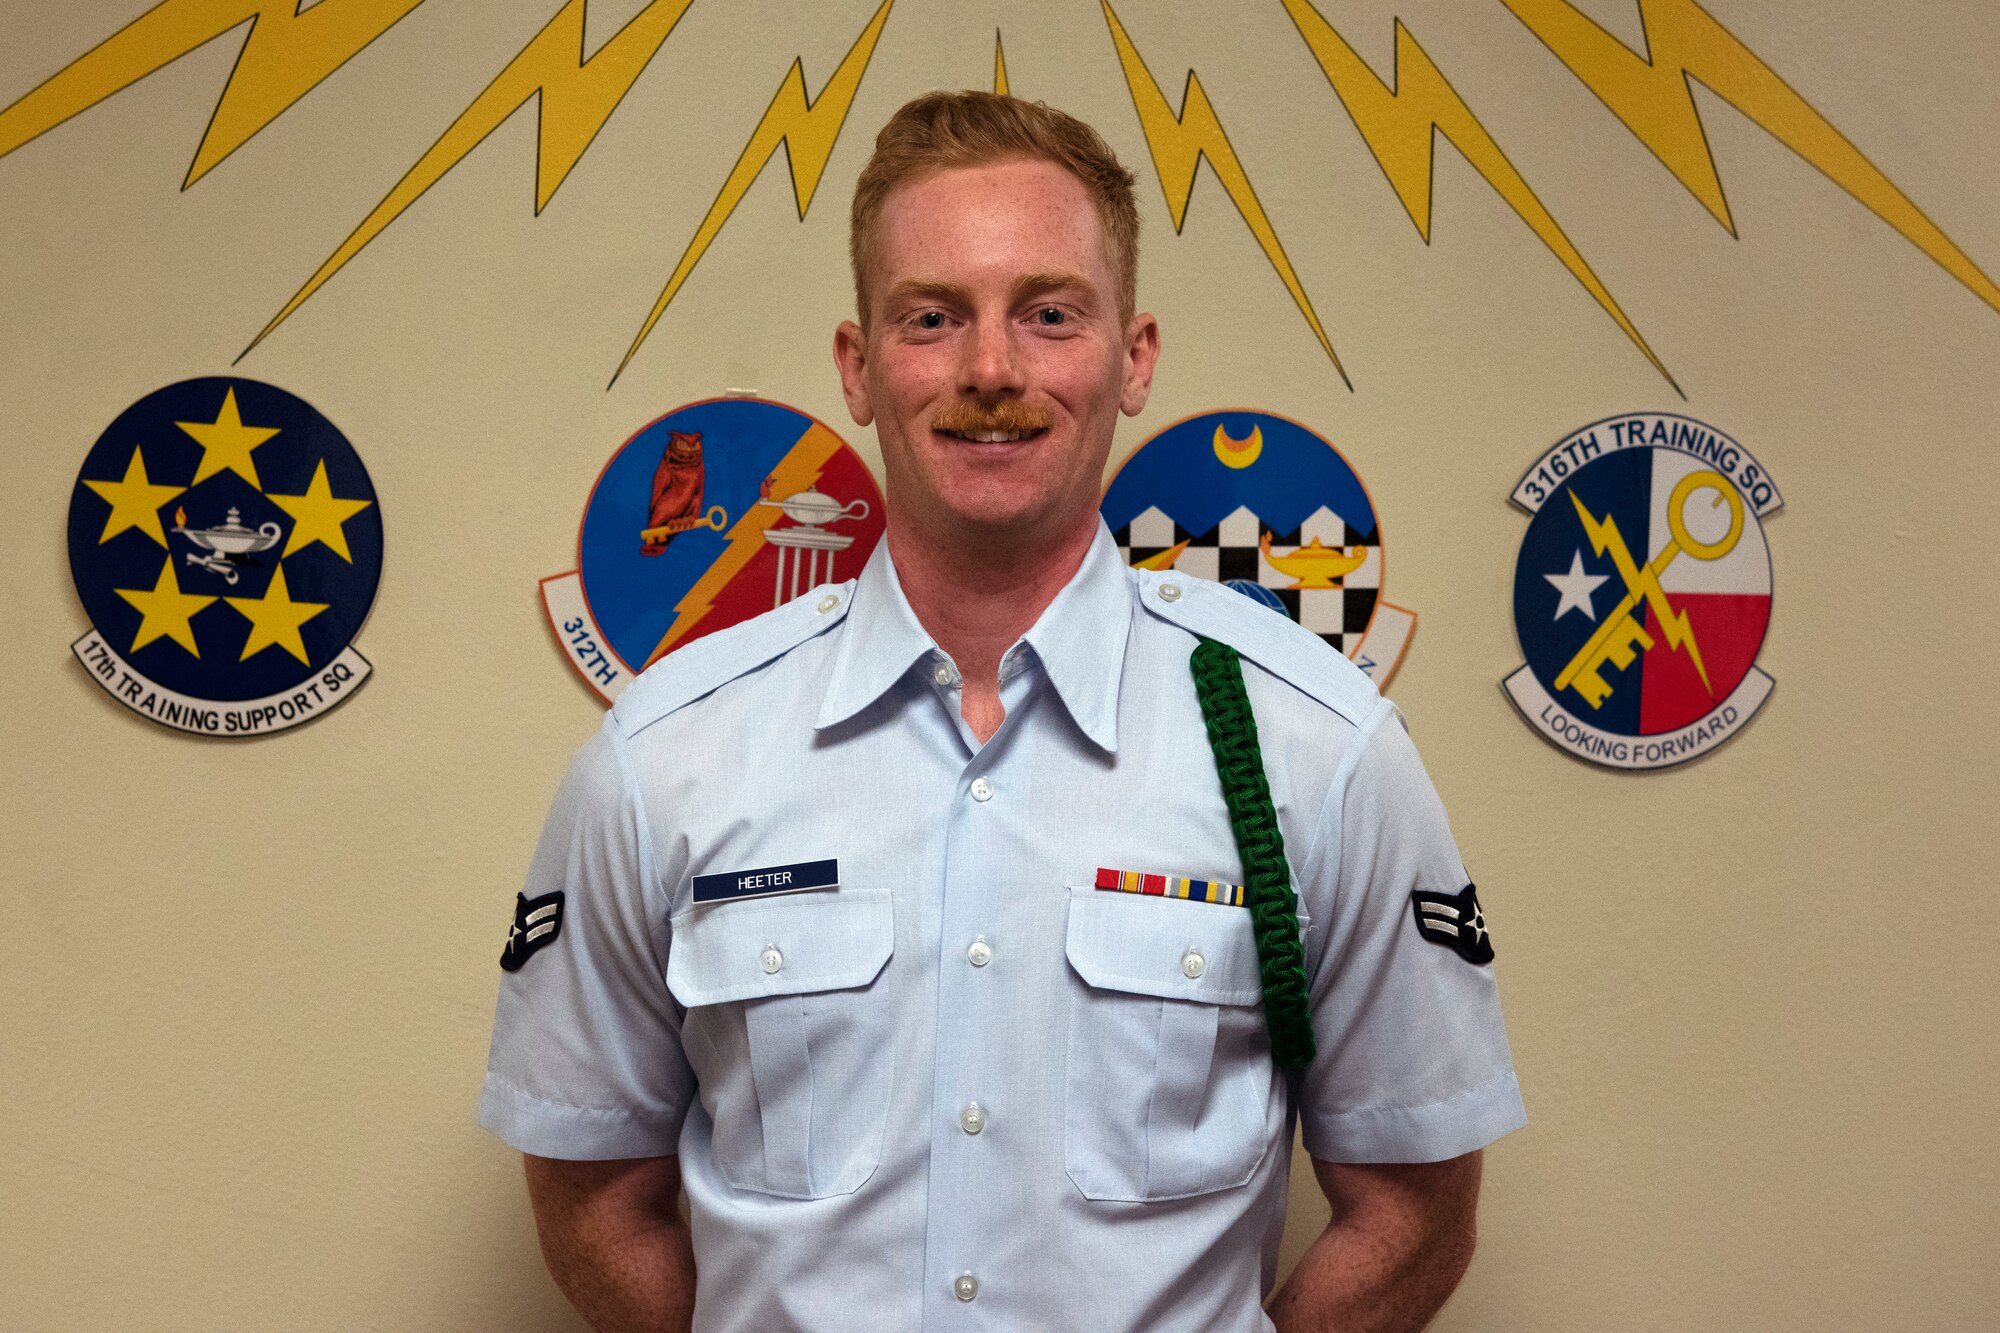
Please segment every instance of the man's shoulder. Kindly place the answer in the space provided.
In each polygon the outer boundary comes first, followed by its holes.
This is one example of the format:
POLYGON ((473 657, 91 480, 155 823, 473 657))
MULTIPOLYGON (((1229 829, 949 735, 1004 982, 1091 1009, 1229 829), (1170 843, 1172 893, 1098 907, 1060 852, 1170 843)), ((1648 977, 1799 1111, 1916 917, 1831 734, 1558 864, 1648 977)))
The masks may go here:
POLYGON ((781 658, 839 624, 846 616, 855 584, 851 582, 821 586, 774 609, 705 636, 672 651, 647 668, 619 697, 612 709, 612 725, 626 738, 716 692, 727 684, 781 658))
POLYGON ((1215 581, 1173 572, 1136 571, 1135 593, 1144 609, 1154 617, 1200 638, 1221 642, 1235 649, 1247 661, 1358 727, 1381 705, 1381 697, 1370 677, 1318 636, 1287 617, 1215 581))

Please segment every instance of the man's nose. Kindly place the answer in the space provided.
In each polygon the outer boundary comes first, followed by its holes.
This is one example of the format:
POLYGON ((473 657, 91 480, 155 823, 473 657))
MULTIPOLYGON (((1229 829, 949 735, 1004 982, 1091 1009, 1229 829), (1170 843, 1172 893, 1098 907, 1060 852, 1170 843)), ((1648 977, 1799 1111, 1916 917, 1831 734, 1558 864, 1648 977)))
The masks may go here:
POLYGON ((962 389, 983 399, 1018 395, 1024 387, 1017 350, 1008 320, 982 318, 975 323, 966 345, 966 357, 961 373, 962 389))

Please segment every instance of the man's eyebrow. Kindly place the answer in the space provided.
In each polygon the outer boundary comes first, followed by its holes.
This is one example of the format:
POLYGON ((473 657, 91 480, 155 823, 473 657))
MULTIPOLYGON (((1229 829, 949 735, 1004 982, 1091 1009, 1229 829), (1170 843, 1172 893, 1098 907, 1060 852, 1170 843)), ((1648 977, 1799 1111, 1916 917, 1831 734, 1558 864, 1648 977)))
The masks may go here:
POLYGON ((946 281, 912 279, 897 283, 886 295, 885 301, 892 303, 915 300, 929 300, 962 304, 967 300, 968 294, 963 287, 946 281))
POLYGON ((1058 291, 1071 291, 1086 293, 1092 290, 1092 285, 1088 279, 1073 272, 1051 270, 1026 274, 1014 283, 1014 296, 1017 301, 1031 297, 1058 291))

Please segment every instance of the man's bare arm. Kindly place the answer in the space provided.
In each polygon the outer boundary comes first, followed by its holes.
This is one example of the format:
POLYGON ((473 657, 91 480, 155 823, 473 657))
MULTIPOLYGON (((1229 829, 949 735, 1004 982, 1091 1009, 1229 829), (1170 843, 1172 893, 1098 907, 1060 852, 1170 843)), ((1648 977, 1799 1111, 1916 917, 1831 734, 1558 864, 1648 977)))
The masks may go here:
POLYGON ((559 1288, 597 1333, 684 1333, 691 1329, 695 1290, 695 1270, 690 1234, 679 1213, 680 1170, 677 1156, 606 1161, 568 1161, 525 1155, 526 1176, 544 1260, 559 1288))
POLYGON ((1339 1164, 1313 1160, 1315 1175, 1334 1212, 1328 1228, 1315 1240, 1269 1306, 1269 1313, 1280 1333, 1415 1333, 1426 1326, 1456 1287, 1472 1258, 1482 1155, 1477 1151, 1445 1162, 1401 1165, 1339 1164))

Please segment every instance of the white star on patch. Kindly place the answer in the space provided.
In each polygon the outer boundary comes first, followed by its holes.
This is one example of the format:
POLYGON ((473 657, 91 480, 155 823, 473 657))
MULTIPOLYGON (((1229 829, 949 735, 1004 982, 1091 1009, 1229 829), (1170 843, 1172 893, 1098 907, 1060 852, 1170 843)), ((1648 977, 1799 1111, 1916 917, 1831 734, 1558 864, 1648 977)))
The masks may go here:
POLYGON ((1596 617, 1592 599, 1593 592, 1609 578, 1605 575, 1593 575, 1585 572, 1580 548, 1574 552, 1570 570, 1565 575, 1547 574, 1543 576, 1557 589, 1561 596, 1554 618, 1558 620, 1571 609, 1582 610, 1593 623, 1596 617))

